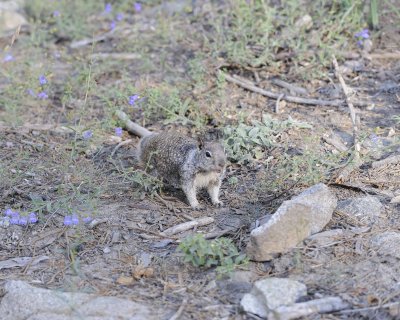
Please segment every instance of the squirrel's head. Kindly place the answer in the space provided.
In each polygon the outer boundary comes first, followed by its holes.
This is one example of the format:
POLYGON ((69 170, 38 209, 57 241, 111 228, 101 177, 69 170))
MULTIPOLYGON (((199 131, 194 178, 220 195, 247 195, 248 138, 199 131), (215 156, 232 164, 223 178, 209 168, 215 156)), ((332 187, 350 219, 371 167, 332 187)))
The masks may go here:
POLYGON ((222 144, 218 142, 205 142, 199 139, 199 147, 198 164, 201 171, 215 171, 219 172, 225 169, 226 163, 226 156, 224 148, 222 144))

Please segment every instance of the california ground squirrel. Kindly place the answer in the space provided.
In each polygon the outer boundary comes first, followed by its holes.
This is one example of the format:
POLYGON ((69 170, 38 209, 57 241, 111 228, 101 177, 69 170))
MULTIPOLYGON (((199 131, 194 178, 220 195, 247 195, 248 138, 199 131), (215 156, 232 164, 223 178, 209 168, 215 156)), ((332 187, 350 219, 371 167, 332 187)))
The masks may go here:
POLYGON ((226 156, 222 144, 218 142, 206 142, 198 141, 176 132, 164 133, 153 133, 131 121, 123 112, 116 113, 120 119, 124 121, 128 130, 142 138, 139 144, 138 151, 138 158, 143 167, 149 167, 152 172, 163 178, 173 186, 182 188, 192 208, 199 208, 199 203, 196 196, 198 190, 206 187, 213 204, 221 207, 222 203, 219 199, 219 193, 222 180, 225 174, 226 162, 226 156))

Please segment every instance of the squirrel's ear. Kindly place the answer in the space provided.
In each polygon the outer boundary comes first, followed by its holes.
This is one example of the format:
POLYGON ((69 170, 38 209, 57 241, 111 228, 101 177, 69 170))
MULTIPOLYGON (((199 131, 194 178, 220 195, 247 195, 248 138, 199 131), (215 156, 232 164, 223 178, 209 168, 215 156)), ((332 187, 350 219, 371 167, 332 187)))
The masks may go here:
POLYGON ((200 150, 202 150, 204 147, 204 141, 202 137, 198 137, 198 145, 200 150))

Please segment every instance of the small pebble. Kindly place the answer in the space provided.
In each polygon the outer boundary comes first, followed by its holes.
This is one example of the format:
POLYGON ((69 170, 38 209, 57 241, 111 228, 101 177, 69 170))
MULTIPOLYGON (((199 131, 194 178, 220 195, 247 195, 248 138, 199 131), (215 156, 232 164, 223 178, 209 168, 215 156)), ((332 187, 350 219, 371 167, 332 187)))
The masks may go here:
POLYGON ((105 254, 109 254, 111 251, 112 250, 108 247, 105 247, 103 250, 103 251, 105 254))

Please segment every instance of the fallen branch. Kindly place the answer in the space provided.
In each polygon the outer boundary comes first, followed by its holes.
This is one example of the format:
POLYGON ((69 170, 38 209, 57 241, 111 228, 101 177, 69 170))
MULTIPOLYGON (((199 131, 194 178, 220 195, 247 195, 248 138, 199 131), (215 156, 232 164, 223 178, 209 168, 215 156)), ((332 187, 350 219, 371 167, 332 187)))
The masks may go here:
MULTIPOLYGON (((270 98, 274 99, 278 99, 281 95, 281 93, 276 93, 265 90, 247 82, 245 82, 233 77, 228 74, 224 74, 225 79, 229 82, 234 83, 246 89, 270 98)), ((302 104, 313 105, 330 106, 334 106, 338 107, 343 105, 343 100, 325 100, 313 99, 303 98, 285 95, 282 99, 291 102, 302 104)))
POLYGON ((342 310, 338 312, 342 314, 361 312, 366 311, 371 311, 376 310, 389 308, 392 309, 398 309, 398 312, 400 312, 400 302, 391 302, 393 303, 389 303, 381 305, 370 307, 369 307, 354 309, 342 310))
POLYGON ((160 234, 163 236, 171 236, 191 229, 195 227, 202 226, 210 224, 214 222, 214 218, 210 217, 203 217, 205 218, 200 218, 196 220, 185 222, 172 227, 165 230, 160 234))
POLYGON ((396 60, 400 59, 400 52, 384 52, 380 53, 376 53, 370 54, 367 56, 373 59, 396 59, 396 60))
POLYGON ((174 213, 175 214, 176 214, 176 210, 174 206, 170 204, 166 201, 157 193, 155 193, 156 198, 162 202, 166 207, 169 211, 173 211, 174 213))
POLYGON ((335 136, 327 137, 326 138, 325 136, 321 138, 327 143, 331 145, 337 149, 337 150, 341 152, 345 152, 349 149, 348 148, 339 138, 335 136))
POLYGON ((182 302, 180 306, 175 314, 168 319, 171 320, 178 320, 181 316, 187 304, 188 300, 188 299, 189 298, 185 297, 182 302))
POLYGON ((360 166, 362 162, 360 156, 361 145, 359 141, 358 133, 358 129, 356 116, 356 112, 352 102, 350 98, 351 93, 344 80, 340 72, 339 66, 337 61, 335 55, 332 55, 333 63, 335 70, 335 74, 339 81, 343 90, 350 113, 352 123, 353 131, 353 136, 354 152, 353 159, 344 167, 342 171, 337 178, 336 181, 339 182, 346 180, 352 171, 360 166))
POLYGON ((98 36, 90 38, 80 40, 72 42, 70 45, 70 48, 74 49, 102 41, 106 39, 116 32, 115 31, 119 28, 115 28, 110 31, 98 36))
POLYGON ((224 235, 232 232, 235 231, 233 228, 229 228, 225 229, 208 233, 204 235, 204 238, 207 239, 212 239, 222 237, 224 235))
POLYGON ((376 161, 372 163, 372 168, 380 168, 388 165, 392 165, 400 163, 400 155, 394 155, 396 156, 391 156, 379 161, 376 161))
POLYGON ((44 124, 28 124, 28 123, 21 126, 6 126, 0 125, 0 131, 10 132, 27 133, 31 132, 32 131, 43 131, 50 132, 56 134, 73 134, 75 131, 67 127, 61 126, 58 127, 54 125, 44 124))
POLYGON ((341 299, 337 297, 328 297, 324 298, 318 299, 287 306, 282 306, 272 311, 274 314, 267 319, 276 320, 274 319, 285 320, 296 319, 302 317, 308 316, 315 313, 326 313, 343 310, 349 307, 349 304, 345 302, 341 299))
POLYGON ((127 114, 122 111, 118 110, 117 112, 116 110, 116 115, 124 124, 124 125, 128 131, 140 137, 143 137, 152 134, 152 132, 135 123, 130 120, 127 114))
POLYGON ((102 60, 106 59, 119 60, 133 60, 140 59, 142 56, 140 54, 134 53, 94 53, 90 56, 92 60, 98 59, 102 59, 102 60))
POLYGON ((31 266, 39 263, 42 261, 48 260, 50 258, 47 256, 39 256, 37 257, 16 257, 11 259, 5 260, 0 262, 0 270, 4 269, 8 269, 16 267, 25 267, 29 265, 31 266))
POLYGON ((308 95, 308 91, 305 89, 301 87, 294 85, 291 84, 279 79, 272 79, 271 82, 276 85, 287 89, 291 92, 293 92, 302 95, 308 95))
POLYGON ((282 95, 281 93, 276 101, 275 108, 275 113, 279 113, 280 109, 280 102, 282 98, 284 98, 285 95, 282 92, 282 95))

